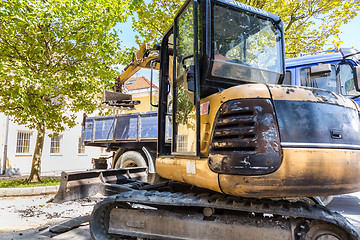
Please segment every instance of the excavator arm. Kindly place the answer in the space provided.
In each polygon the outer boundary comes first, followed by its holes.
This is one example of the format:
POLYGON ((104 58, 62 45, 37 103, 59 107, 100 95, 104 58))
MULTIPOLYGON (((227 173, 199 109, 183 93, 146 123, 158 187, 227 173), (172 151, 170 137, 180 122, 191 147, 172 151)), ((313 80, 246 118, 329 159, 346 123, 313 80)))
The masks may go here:
POLYGON ((160 65, 158 61, 159 59, 159 51, 160 47, 157 43, 154 47, 150 47, 150 45, 144 43, 140 48, 138 52, 137 53, 133 53, 133 57, 131 61, 125 68, 121 75, 115 78, 116 79, 114 87, 115 92, 122 92, 122 86, 126 80, 127 80, 131 77, 142 68, 151 69, 151 68, 156 69, 160 69, 160 65))
POLYGON ((150 45, 144 43, 140 48, 137 53, 133 53, 133 57, 131 61, 125 68, 121 75, 115 78, 115 84, 112 91, 104 90, 103 98, 102 103, 110 106, 128 108, 133 108, 141 102, 139 101, 132 100, 132 96, 129 94, 123 93, 123 83, 131 77, 142 68, 151 69, 160 69, 159 56, 159 52, 160 46, 156 44, 154 47, 150 47, 150 45))

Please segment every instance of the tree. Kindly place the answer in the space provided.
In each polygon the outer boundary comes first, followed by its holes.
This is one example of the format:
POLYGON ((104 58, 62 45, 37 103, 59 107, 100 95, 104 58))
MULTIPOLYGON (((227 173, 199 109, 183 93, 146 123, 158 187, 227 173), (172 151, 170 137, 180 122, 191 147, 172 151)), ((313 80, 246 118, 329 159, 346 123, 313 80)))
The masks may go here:
POLYGON ((79 111, 92 112, 99 104, 98 97, 104 87, 110 84, 116 74, 109 66, 119 63, 126 57, 121 53, 120 43, 117 34, 113 29, 116 23, 125 21, 132 10, 137 1, 125 0, 26 0, 5 0, 0 3, 0 111, 8 115, 16 122, 27 126, 32 129, 36 129, 38 133, 33 158, 31 173, 28 181, 40 181, 42 147, 46 128, 56 134, 76 124, 75 113, 79 111))
MULTIPOLYGON (((291 57, 303 52, 313 52, 321 50, 325 47, 331 37, 333 37, 331 48, 338 47, 342 43, 339 37, 340 31, 340 26, 347 23, 356 16, 360 8, 360 0, 240 0, 240 2, 260 8, 278 15, 283 19, 285 32, 286 53, 291 57)), ((171 26, 174 16, 181 6, 184 0, 171 0, 167 1, 161 0, 154 0, 147 4, 141 1, 141 5, 137 9, 138 19, 134 18, 133 29, 138 32, 138 41, 142 38, 149 43, 154 43, 159 42, 167 29, 171 26)))
POLYGON ((153 44, 161 42, 162 37, 171 25, 173 21, 175 15, 185 1, 183 0, 171 0, 167 1, 163 0, 153 0, 147 4, 143 1, 138 3, 136 14, 137 12, 137 18, 133 17, 133 29, 139 34, 135 36, 139 45, 144 41, 149 44, 153 44))

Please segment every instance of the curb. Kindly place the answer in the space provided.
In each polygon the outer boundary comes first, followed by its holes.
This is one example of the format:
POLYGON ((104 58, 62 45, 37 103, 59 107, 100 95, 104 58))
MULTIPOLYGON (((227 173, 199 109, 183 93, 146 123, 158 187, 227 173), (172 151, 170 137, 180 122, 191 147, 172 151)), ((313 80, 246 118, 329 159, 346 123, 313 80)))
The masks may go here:
POLYGON ((0 197, 12 197, 27 196, 31 196, 48 194, 57 193, 59 188, 59 184, 54 186, 35 187, 19 188, 0 188, 0 197))

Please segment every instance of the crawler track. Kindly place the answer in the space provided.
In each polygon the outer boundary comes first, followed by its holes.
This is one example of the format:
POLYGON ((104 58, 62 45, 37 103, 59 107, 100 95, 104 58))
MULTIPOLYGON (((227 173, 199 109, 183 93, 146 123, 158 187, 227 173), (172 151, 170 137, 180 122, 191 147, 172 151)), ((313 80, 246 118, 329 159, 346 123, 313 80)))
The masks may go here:
POLYGON ((231 197, 211 192, 205 192, 197 194, 188 194, 180 192, 173 193, 156 191, 134 190, 109 197, 95 206, 90 224, 92 236, 96 239, 130 239, 134 238, 157 239, 272 239, 289 239, 300 240, 304 239, 319 240, 355 240, 360 239, 358 234, 345 218, 338 214, 318 205, 309 205, 303 202, 275 201, 268 199, 251 199, 231 197))

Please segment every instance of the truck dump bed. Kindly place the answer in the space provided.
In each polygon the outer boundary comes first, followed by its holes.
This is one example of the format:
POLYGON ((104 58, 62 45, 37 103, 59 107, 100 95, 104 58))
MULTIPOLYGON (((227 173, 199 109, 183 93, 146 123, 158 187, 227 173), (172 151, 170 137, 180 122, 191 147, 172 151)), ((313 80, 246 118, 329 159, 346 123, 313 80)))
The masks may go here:
POLYGON ((150 111, 152 112, 123 114, 117 115, 104 116, 88 117, 84 119, 82 134, 83 143, 87 146, 105 146, 109 143, 122 142, 127 141, 125 142, 157 141, 157 111, 150 111))

